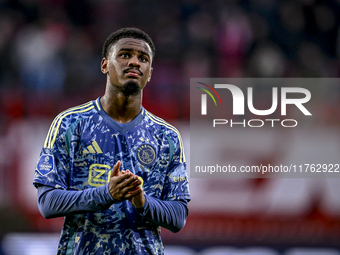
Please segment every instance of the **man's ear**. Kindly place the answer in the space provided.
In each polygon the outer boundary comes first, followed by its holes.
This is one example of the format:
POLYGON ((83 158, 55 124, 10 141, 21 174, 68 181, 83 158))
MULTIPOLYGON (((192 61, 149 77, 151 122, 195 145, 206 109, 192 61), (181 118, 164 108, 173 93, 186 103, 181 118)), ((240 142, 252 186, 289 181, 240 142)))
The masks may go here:
POLYGON ((101 69, 102 73, 107 74, 108 72, 108 60, 105 58, 103 58, 101 62, 101 69))
POLYGON ((153 69, 152 66, 149 73, 148 82, 150 82, 152 74, 153 69))

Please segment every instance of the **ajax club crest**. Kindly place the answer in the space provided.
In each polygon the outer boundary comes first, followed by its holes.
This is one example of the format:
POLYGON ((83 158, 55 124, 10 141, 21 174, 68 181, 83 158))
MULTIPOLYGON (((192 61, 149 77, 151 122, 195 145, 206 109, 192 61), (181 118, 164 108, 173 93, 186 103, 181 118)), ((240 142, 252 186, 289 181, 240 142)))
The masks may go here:
POLYGON ((156 157, 156 152, 154 148, 154 147, 149 144, 142 144, 144 145, 140 145, 137 150, 137 158, 140 164, 144 165, 145 166, 149 166, 155 161, 156 157))

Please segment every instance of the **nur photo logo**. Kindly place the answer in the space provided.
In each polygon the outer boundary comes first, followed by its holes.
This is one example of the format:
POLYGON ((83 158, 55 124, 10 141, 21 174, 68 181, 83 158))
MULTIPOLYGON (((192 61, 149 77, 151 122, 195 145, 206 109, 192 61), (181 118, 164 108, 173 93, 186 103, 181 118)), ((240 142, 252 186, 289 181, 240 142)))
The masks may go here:
MULTIPOLYGON (((207 96, 206 94, 202 94, 201 97, 201 113, 202 115, 206 115, 207 113, 207 96)), ((215 89, 209 85, 201 82, 196 82, 199 84, 201 84, 205 86, 211 90, 214 93, 218 99, 221 105, 222 105, 222 103, 221 99, 219 95, 215 89)), ((205 89, 201 87, 197 87, 197 88, 202 90, 206 92, 212 99, 214 102, 215 106, 217 106, 217 105, 216 101, 214 97, 211 93, 211 92, 206 89, 205 89)))
POLYGON ((327 78, 190 78, 190 178, 238 178, 325 178, 340 178, 339 171, 339 149, 338 142, 340 138, 339 132, 334 129, 337 120, 335 116, 338 111, 338 105, 340 94, 339 79, 327 78))
MULTIPOLYGON (((212 86, 202 82, 196 82, 196 84, 201 84, 206 88, 200 87, 195 87, 205 92, 204 94, 201 94, 201 115, 208 115, 207 96, 208 94, 216 106, 218 105, 216 97, 222 107, 222 98, 228 98, 232 97, 232 113, 234 116, 239 115, 246 115, 245 107, 247 106, 247 110, 251 113, 258 116, 266 116, 269 118, 263 119, 246 119, 236 121, 232 119, 227 119, 223 118, 213 119, 213 126, 229 124, 231 128, 236 125, 246 127, 263 127, 267 123, 273 128, 278 121, 282 127, 295 127, 299 124, 296 119, 284 119, 270 118, 270 115, 277 111, 280 107, 280 116, 287 116, 287 106, 290 105, 300 111, 303 115, 308 116, 312 115, 305 105, 305 104, 309 102, 311 98, 311 93, 308 89, 300 87, 271 87, 271 98, 266 99, 271 102, 271 106, 266 109, 258 109, 254 106, 254 102, 261 100, 261 98, 257 98, 252 87, 246 87, 246 95, 238 86, 231 84, 226 84, 216 83, 212 86)), ((209 109, 209 111, 213 111, 213 109, 209 109)))

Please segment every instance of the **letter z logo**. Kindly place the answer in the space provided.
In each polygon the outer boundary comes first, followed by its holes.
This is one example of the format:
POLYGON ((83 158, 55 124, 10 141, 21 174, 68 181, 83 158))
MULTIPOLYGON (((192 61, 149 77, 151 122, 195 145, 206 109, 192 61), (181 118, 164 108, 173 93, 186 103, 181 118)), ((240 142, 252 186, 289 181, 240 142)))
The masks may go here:
POLYGON ((108 165, 100 164, 92 164, 89 169, 89 173, 88 180, 89 185, 97 187, 103 186, 105 183, 109 181, 111 173, 111 171, 108 172, 108 175, 106 179, 105 177, 104 179, 106 172, 112 168, 108 165))

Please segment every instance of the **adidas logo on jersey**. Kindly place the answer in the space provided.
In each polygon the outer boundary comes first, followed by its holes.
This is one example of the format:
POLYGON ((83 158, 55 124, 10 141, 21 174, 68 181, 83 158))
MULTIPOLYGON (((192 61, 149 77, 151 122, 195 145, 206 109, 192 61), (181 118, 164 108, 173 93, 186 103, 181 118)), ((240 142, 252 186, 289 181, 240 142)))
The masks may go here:
POLYGON ((92 145, 87 146, 87 148, 83 150, 83 154, 93 153, 93 154, 97 153, 98 154, 103 153, 98 144, 95 140, 94 142, 93 140, 92 145))

